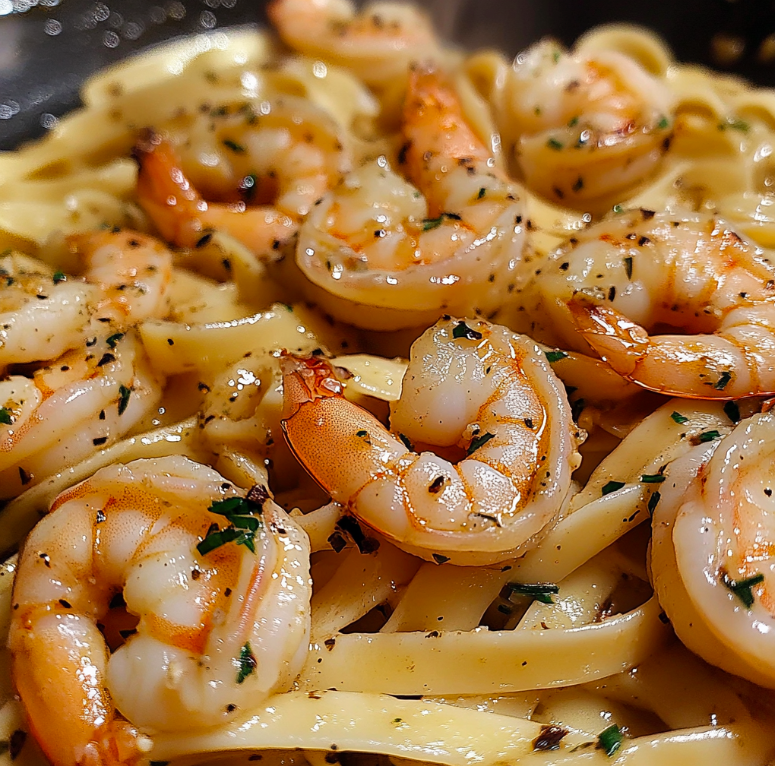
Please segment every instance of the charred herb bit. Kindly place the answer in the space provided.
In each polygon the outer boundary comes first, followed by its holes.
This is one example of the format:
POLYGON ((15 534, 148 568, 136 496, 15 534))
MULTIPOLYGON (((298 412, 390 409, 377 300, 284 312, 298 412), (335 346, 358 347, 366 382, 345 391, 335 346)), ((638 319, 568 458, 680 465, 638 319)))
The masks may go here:
POLYGON ((580 398, 571 404, 571 414, 574 421, 578 422, 579 418, 586 406, 585 399, 580 398))
POLYGON ((449 557, 439 554, 433 552, 432 557, 435 563, 441 565, 449 561, 449 557))
POLYGON ((626 256, 623 260, 627 277, 628 279, 632 279, 633 267, 633 256, 626 256))
POLYGON ((546 358, 549 363, 554 363, 568 357, 568 355, 566 352, 558 350, 551 351, 546 351, 545 354, 546 358))
POLYGON ((10 758, 12 761, 16 759, 24 746, 27 737, 27 733, 21 729, 17 729, 12 734, 9 741, 8 750, 10 758))
POLYGON ((732 379, 732 373, 728 371, 724 371, 721 375, 719 379, 714 385, 714 389, 719 390, 723 390, 732 379))
POLYGON ((236 662, 238 671, 236 680, 238 684, 242 684, 255 670, 257 666, 257 661, 247 640, 240 651, 240 655, 236 662))
POLYGON ((746 608, 750 610, 755 600, 752 590, 753 587, 763 582, 765 578, 763 574, 759 573, 751 577, 740 580, 733 580, 725 570, 721 570, 721 581, 733 594, 739 598, 746 608))
POLYGON ((0 424, 8 425, 12 425, 14 421, 11 411, 5 407, 0 407, 0 424))
POLYGON ((453 329, 452 334, 453 339, 481 340, 483 338, 483 334, 471 328, 463 321, 458 321, 453 329))
POLYGON ((169 762, 170 761, 155 761, 151 760, 149 763, 149 766, 168 766, 169 762))
POLYGON ((647 506, 650 516, 653 516, 655 509, 661 498, 661 493, 658 491, 654 491, 649 498, 647 506))
POLYGON ((580 175, 573 185, 572 184, 572 189, 574 192, 578 192, 582 189, 583 189, 584 184, 583 179, 580 175))
POLYGON ((721 433, 717 430, 712 430, 701 433, 697 437, 697 443, 706 443, 712 441, 716 439, 721 438, 721 433))
POLYGON ((741 417, 740 413, 739 408, 736 402, 730 400, 725 403, 723 407, 725 413, 732 423, 737 423, 740 421, 741 417))
POLYGON ((399 432, 398 437, 400 440, 409 451, 415 451, 412 443, 407 436, 399 432))
POLYGON ((475 436, 471 441, 466 454, 469 456, 495 437, 495 435, 487 431, 486 433, 475 436))
POLYGON ((486 188, 485 187, 481 187, 478 192, 477 199, 481 199, 485 196, 486 192, 486 188))
POLYGON ((553 604, 552 595, 559 593, 559 586, 553 583, 535 583, 529 584, 523 583, 511 582, 507 584, 507 588, 514 594, 529 596, 542 603, 549 604, 553 604))
POLYGON ((107 364, 115 362, 115 356, 107 351, 100 359, 97 363, 97 367, 101 367, 107 364))
POLYGON ((123 385, 121 385, 119 389, 118 414, 120 417, 126 411, 132 391, 133 390, 123 385))
POLYGON ((224 139, 222 142, 224 146, 225 146, 236 153, 243 153, 246 151, 244 146, 241 145, 230 139, 224 139))
POLYGON ((54 284, 58 284, 63 281, 67 279, 66 275, 61 271, 59 270, 54 273, 52 277, 54 284))
POLYGON ((601 490, 602 496, 604 496, 613 492, 617 491, 625 486, 625 482, 611 480, 604 485, 601 490))
POLYGON ((19 466, 18 471, 20 479, 21 485, 25 486, 30 483, 32 479, 32 475, 23 469, 23 467, 19 466))
POLYGON ((107 441, 108 437, 106 436, 102 436, 104 437, 99 437, 92 439, 93 445, 96 446, 100 446, 104 445, 107 441))
POLYGON ((664 482, 666 477, 661 474, 644 474, 646 475, 641 475, 640 480, 641 483, 647 483, 656 484, 664 482))
POLYGON ((366 443, 371 444, 371 440, 370 440, 368 432, 365 430, 360 430, 356 432, 356 436, 363 439, 366 443))
POLYGON ((673 421, 678 424, 683 424, 687 423, 690 419, 675 411, 670 415, 673 421))
POLYGON ((559 151, 563 149, 563 144, 555 138, 549 138, 547 141, 547 147, 552 149, 556 151, 559 151))
POLYGON ((112 349, 115 349, 117 343, 124 337, 124 333, 115 333, 107 338, 106 341, 107 345, 112 349))
POLYGON ((603 750, 609 757, 613 756, 621 747, 623 740, 623 734, 617 725, 613 724, 598 735, 596 747, 603 750))
POLYGON ((341 552, 347 545, 346 541, 342 534, 338 532, 333 532, 328 538, 328 542, 331 546, 335 553, 341 552))
POLYGON ((542 727, 538 737, 533 742, 533 751, 549 751, 558 750, 560 746, 560 741, 568 734, 568 730, 557 726, 549 725, 542 727))
POLYGON ((373 537, 367 536, 363 531, 357 519, 352 516, 345 515, 337 522, 336 527, 339 531, 345 533, 351 538, 358 548, 361 554, 370 554, 376 552, 380 546, 379 540, 373 537))

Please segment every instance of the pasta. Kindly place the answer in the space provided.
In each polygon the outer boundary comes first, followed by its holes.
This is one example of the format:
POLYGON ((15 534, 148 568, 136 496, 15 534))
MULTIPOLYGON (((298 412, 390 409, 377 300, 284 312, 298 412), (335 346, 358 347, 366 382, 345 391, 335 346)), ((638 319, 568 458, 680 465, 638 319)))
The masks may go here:
POLYGON ((46 138, 0 156, 0 666, 0 761, 28 766, 266 762, 274 766, 344 764, 594 764, 766 766, 775 756, 772 445, 775 333, 775 93, 681 62, 650 31, 622 25, 592 29, 570 51, 547 39, 510 59, 496 51, 459 51, 444 45, 418 7, 381 2, 359 12, 346 0, 272 0, 272 30, 219 32, 174 42, 98 73, 82 89, 83 108, 65 117, 46 138))

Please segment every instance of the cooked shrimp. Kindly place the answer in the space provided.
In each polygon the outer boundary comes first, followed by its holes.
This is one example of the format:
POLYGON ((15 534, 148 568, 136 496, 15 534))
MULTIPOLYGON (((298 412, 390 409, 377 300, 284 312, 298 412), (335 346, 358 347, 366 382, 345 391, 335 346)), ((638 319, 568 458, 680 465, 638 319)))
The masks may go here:
POLYGON ((535 285, 543 301, 537 316, 545 314, 564 342, 582 351, 588 343, 615 371, 647 389, 689 398, 728 399, 775 391, 775 262, 768 253, 736 233, 719 217, 698 213, 672 215, 635 209, 598 224, 576 235, 550 257, 535 285), (687 335, 648 335, 649 330, 680 327, 687 335))
POLYGON ((345 148, 345 138, 332 118, 322 110, 300 99, 285 97, 275 103, 263 102, 258 111, 245 104, 208 116, 214 129, 190 135, 176 147, 157 133, 148 131, 138 143, 134 153, 140 169, 137 188, 139 202, 166 240, 183 247, 195 247, 209 231, 218 230, 230 234, 257 255, 271 255, 295 234, 298 222, 349 168, 349 155, 345 148), (206 201, 196 184, 213 199, 206 201))
POLYGON ((492 564, 518 555, 535 544, 554 521, 568 493, 571 473, 578 464, 575 429, 564 390, 538 347, 529 339, 480 320, 458 320, 446 317, 414 342, 400 400, 391 404, 391 433, 372 415, 346 399, 329 363, 320 358, 284 357, 284 431, 294 453, 323 488, 358 517, 404 549, 426 559, 462 565, 492 564), (438 448, 439 455, 429 451, 414 452, 409 444, 438 448))
POLYGON ((38 260, 15 253, 0 257, 0 369, 10 364, 54 359, 66 351, 79 345, 88 331, 94 308, 100 298, 98 288, 79 281, 66 279, 63 274, 57 273, 38 260))
POLYGON ((300 230, 296 261, 306 276, 323 290, 313 295, 332 313, 357 325, 377 329, 417 326, 435 321, 443 312, 487 313, 497 308, 514 285, 525 239, 519 190, 497 169, 492 153, 470 127, 456 92, 444 76, 429 67, 416 67, 411 72, 403 119, 404 144, 397 158, 398 167, 407 173, 410 184, 393 171, 384 157, 348 176, 342 185, 315 207, 300 230), (353 311, 353 303, 365 305, 362 310, 353 311))
POLYGON ((13 595, 13 615, 10 636, 13 679, 38 742, 54 766, 136 763, 151 744, 139 730, 183 730, 213 726, 244 714, 274 692, 287 689, 306 655, 309 631, 309 550, 307 537, 258 485, 244 495, 212 469, 176 456, 106 467, 84 482, 62 493, 25 542, 19 561, 13 595), (127 612, 139 619, 124 645, 110 654, 97 624, 108 612, 112 599, 123 592, 127 612))
POLYGON ((654 514, 651 553, 652 578, 660 601, 681 641, 708 662, 763 686, 775 688, 775 538, 773 489, 775 485, 775 412, 769 411, 744 420, 723 441, 700 445, 690 454, 670 466, 654 514))
POLYGON ((169 286, 172 276, 172 254, 161 242, 154 238, 131 230, 106 229, 93 232, 74 234, 66 237, 65 242, 70 257, 75 260, 75 268, 81 272, 87 281, 98 286, 102 292, 99 309, 101 317, 109 317, 120 324, 130 324, 151 318, 164 318, 169 311, 169 286))
POLYGON ((357 13, 351 0, 273 0, 267 9, 269 17, 284 42, 298 51, 349 68, 368 85, 386 85, 392 80, 405 75, 410 64, 418 60, 439 56, 439 46, 430 21, 421 10, 408 4, 388 2, 372 3, 357 13))
POLYGON ((584 208, 606 207, 607 200, 647 178, 657 167, 669 146, 672 122, 672 105, 669 91, 632 59, 618 52, 568 53, 553 41, 544 40, 517 56, 508 82, 504 131, 518 135, 514 148, 517 161, 528 186, 546 197, 567 206, 584 208))
POLYGON ((103 330, 103 334, 86 341, 28 377, 13 375, 0 381, 0 499, 15 496, 27 486, 37 482, 66 466, 75 464, 100 447, 111 444, 136 425, 161 399, 162 383, 152 369, 135 335, 103 330))

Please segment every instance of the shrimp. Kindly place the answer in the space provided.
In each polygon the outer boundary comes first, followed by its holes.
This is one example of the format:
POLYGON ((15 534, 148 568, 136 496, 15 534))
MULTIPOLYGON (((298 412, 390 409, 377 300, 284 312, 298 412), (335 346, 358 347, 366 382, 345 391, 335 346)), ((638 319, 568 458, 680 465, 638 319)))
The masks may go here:
POLYGON ((90 338, 49 365, 39 369, 30 377, 12 375, 0 381, 0 498, 11 497, 64 467, 75 464, 99 447, 108 446, 130 430, 157 405, 161 398, 163 383, 152 370, 141 346, 134 334, 102 329, 102 335, 90 338))
POLYGON ((385 2, 373 3, 357 13, 350 0, 272 0, 267 9, 269 17, 284 42, 298 51, 351 69, 361 79, 371 86, 386 86, 397 78, 405 76, 410 64, 417 60, 438 57, 440 53, 439 44, 429 19, 421 10, 408 4, 385 2))
POLYGON ((635 209, 584 230, 552 254, 535 285, 541 300, 536 316, 546 317, 565 343, 583 352, 590 346, 620 375, 650 390, 688 398, 729 399, 775 391, 775 258, 732 230, 721 218, 705 213, 667 214, 635 209), (649 329, 679 328, 688 335, 648 335, 649 329))
POLYGON ((93 314, 93 307, 100 301, 98 287, 66 279, 63 274, 55 272, 40 261, 18 253, 0 256, 0 368, 11 364, 53 359, 79 344, 88 331, 93 314))
POLYGON ((293 453, 331 497, 404 550, 428 560, 475 566, 503 562, 534 546, 551 527, 568 494, 572 470, 580 463, 575 447, 580 434, 573 424, 566 394, 541 351, 530 339, 481 320, 459 320, 447 317, 425 332, 413 345, 400 400, 391 404, 391 433, 370 413, 345 399, 330 364, 321 358, 283 357, 284 408, 282 426, 293 453), (435 447, 440 453, 413 451, 412 442, 419 448, 435 447))
POLYGON ((309 632, 309 548, 306 536, 259 485, 244 494, 209 467, 176 456, 108 466, 53 500, 50 513, 32 530, 21 551, 13 594, 13 614, 9 640, 13 679, 37 741, 54 766, 137 763, 152 743, 140 731, 185 730, 209 727, 245 714, 274 692, 287 690, 306 656, 309 632), (138 620, 123 644, 110 655, 98 625, 122 592, 127 612, 138 620))
POLYGON ((147 130, 135 147, 134 155, 139 167, 137 193, 140 204, 166 240, 180 247, 195 247, 207 233, 216 230, 230 234, 258 256, 274 255, 295 234, 298 222, 350 167, 345 138, 333 119, 322 110, 301 99, 287 96, 273 103, 264 102, 255 111, 250 104, 222 107, 218 114, 210 113, 212 129, 200 134, 191 129, 185 141, 180 140, 177 147, 154 131, 147 130), (197 186, 206 190, 211 200, 205 201, 197 186))
POLYGON ((775 688, 775 502, 773 498, 775 446, 775 412, 769 410, 744 420, 723 440, 701 445, 668 468, 667 479, 661 487, 661 498, 654 511, 650 564, 655 591, 680 640, 706 661, 761 686, 775 688))
POLYGON ((71 260, 75 260, 87 281, 98 286, 101 290, 100 317, 108 316, 116 322, 125 325, 152 318, 164 318, 169 312, 169 287, 172 276, 172 254, 161 242, 154 238, 131 230, 104 229, 99 231, 69 235, 64 240, 71 260))
POLYGON ((562 205, 585 209, 608 207, 612 197, 636 185, 655 171, 670 144, 673 107, 669 90, 633 60, 617 51, 568 53, 554 41, 544 40, 517 56, 507 84, 504 132, 516 132, 518 139, 514 144, 515 158, 529 188, 562 205))
POLYGON ((494 156, 467 122, 460 99, 448 80, 436 70, 425 66, 412 68, 403 116, 403 143, 396 165, 407 173, 410 184, 393 171, 384 157, 348 176, 342 185, 315 207, 301 228, 296 252, 297 264, 309 280, 321 290, 310 295, 332 313, 357 325, 373 329, 394 329, 432 323, 444 312, 488 313, 496 309, 513 288, 525 241, 520 192, 495 165, 494 156), (353 311, 353 303, 364 305, 362 311, 353 311))

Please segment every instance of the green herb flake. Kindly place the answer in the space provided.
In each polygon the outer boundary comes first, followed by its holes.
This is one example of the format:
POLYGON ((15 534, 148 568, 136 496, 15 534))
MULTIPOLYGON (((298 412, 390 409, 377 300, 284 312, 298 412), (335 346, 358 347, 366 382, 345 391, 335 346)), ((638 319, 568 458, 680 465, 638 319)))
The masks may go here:
POLYGON ((602 496, 604 496, 613 492, 617 491, 625 486, 625 482, 611 480, 604 485, 601 490, 602 496))
POLYGON ((697 438, 698 443, 706 443, 721 438, 721 433, 717 430, 712 430, 701 433, 697 438))
POLYGON ((485 187, 481 187, 478 192, 477 199, 481 199, 485 196, 486 192, 486 188, 485 187))
POLYGON ((241 145, 230 139, 224 139, 222 142, 224 146, 236 153, 243 153, 246 151, 245 147, 241 145))
POLYGON ((559 350, 554 350, 552 351, 546 351, 545 355, 549 363, 554 363, 568 357, 568 355, 566 352, 559 350))
POLYGON ((483 337, 482 333, 472 329, 463 321, 458 321, 455 325, 452 331, 452 335, 453 339, 481 340, 483 337))
POLYGON ((670 123, 666 116, 662 116, 660 120, 658 121, 657 126, 657 130, 664 130, 668 128, 670 123))
POLYGON ((597 739, 596 747, 604 751, 608 757, 613 756, 621 747, 623 740, 623 734, 617 725, 615 723, 600 733, 597 739))
POLYGON ((574 127, 578 124, 579 120, 579 116, 574 116, 568 123, 568 127, 574 127))
POLYGON ((730 400, 724 403, 723 410, 732 423, 738 423, 741 419, 739 408, 736 402, 730 400))
POLYGON ((655 509, 661 498, 661 493, 658 491, 654 491, 649 498, 647 506, 650 516, 653 516, 655 509))
POLYGON ((547 141, 547 147, 552 149, 556 151, 559 151, 563 149, 563 144, 555 138, 549 138, 547 141))
POLYGON ((115 333, 107 338, 106 343, 111 349, 115 349, 117 343, 124 337, 124 333, 115 333))
POLYGON ((641 475, 640 479, 641 483, 656 484, 664 482, 666 477, 660 474, 644 474, 646 475, 641 475))
POLYGON ((556 63, 559 61, 560 57, 560 52, 556 50, 552 53, 553 62, 556 63))
POLYGON ((202 556, 230 542, 247 547, 251 552, 255 553, 255 534, 263 525, 262 521, 257 517, 261 515, 263 508, 262 503, 268 496, 264 490, 258 486, 249 491, 247 497, 233 497, 213 502, 208 509, 211 513, 225 517, 230 525, 220 530, 217 524, 211 525, 204 538, 197 546, 197 550, 202 556), (252 494, 258 499, 250 499, 252 494))
POLYGON ((675 411, 670 415, 673 421, 678 424, 684 424, 688 422, 690 418, 688 418, 676 411, 675 411))
POLYGON ((439 227, 445 219, 457 221, 462 220, 461 216, 455 213, 443 212, 436 218, 431 218, 423 219, 422 224, 423 231, 428 231, 439 227))
POLYGON ((719 390, 723 390, 732 379, 732 373, 728 371, 724 371, 721 375, 719 379, 714 385, 714 389, 719 390))
POLYGON ((257 666, 257 661, 248 641, 241 648, 239 657, 236 661, 238 671, 236 680, 238 684, 242 684, 255 670, 257 666))
POLYGON ((718 124, 718 129, 722 131, 728 129, 735 130, 746 133, 750 130, 750 124, 742 119, 735 117, 727 117, 724 122, 718 124))
POLYGON ((750 610, 755 600, 752 592, 752 588, 757 585, 762 583, 765 579, 763 574, 759 573, 751 577, 740 580, 733 580, 726 572, 722 570, 721 575, 721 581, 733 594, 739 598, 746 608, 750 610))
POLYGON ((123 415, 127 408, 128 404, 132 391, 131 389, 123 385, 119 387, 118 416, 123 415))
POLYGON ((66 275, 61 271, 57 270, 52 277, 54 284, 58 284, 63 281, 67 279, 66 275))
POLYGON ((559 586, 553 583, 522 583, 512 582, 507 585, 512 594, 515 594, 528 596, 542 603, 549 604, 553 604, 554 602, 551 597, 559 593, 559 586))
POLYGON ((467 453, 469 456, 479 449, 492 439, 493 439, 495 435, 488 432, 477 436, 473 438, 468 448, 467 453))
POLYGON ((0 407, 0 424, 9 425, 13 425, 13 417, 11 411, 5 407, 0 407))

